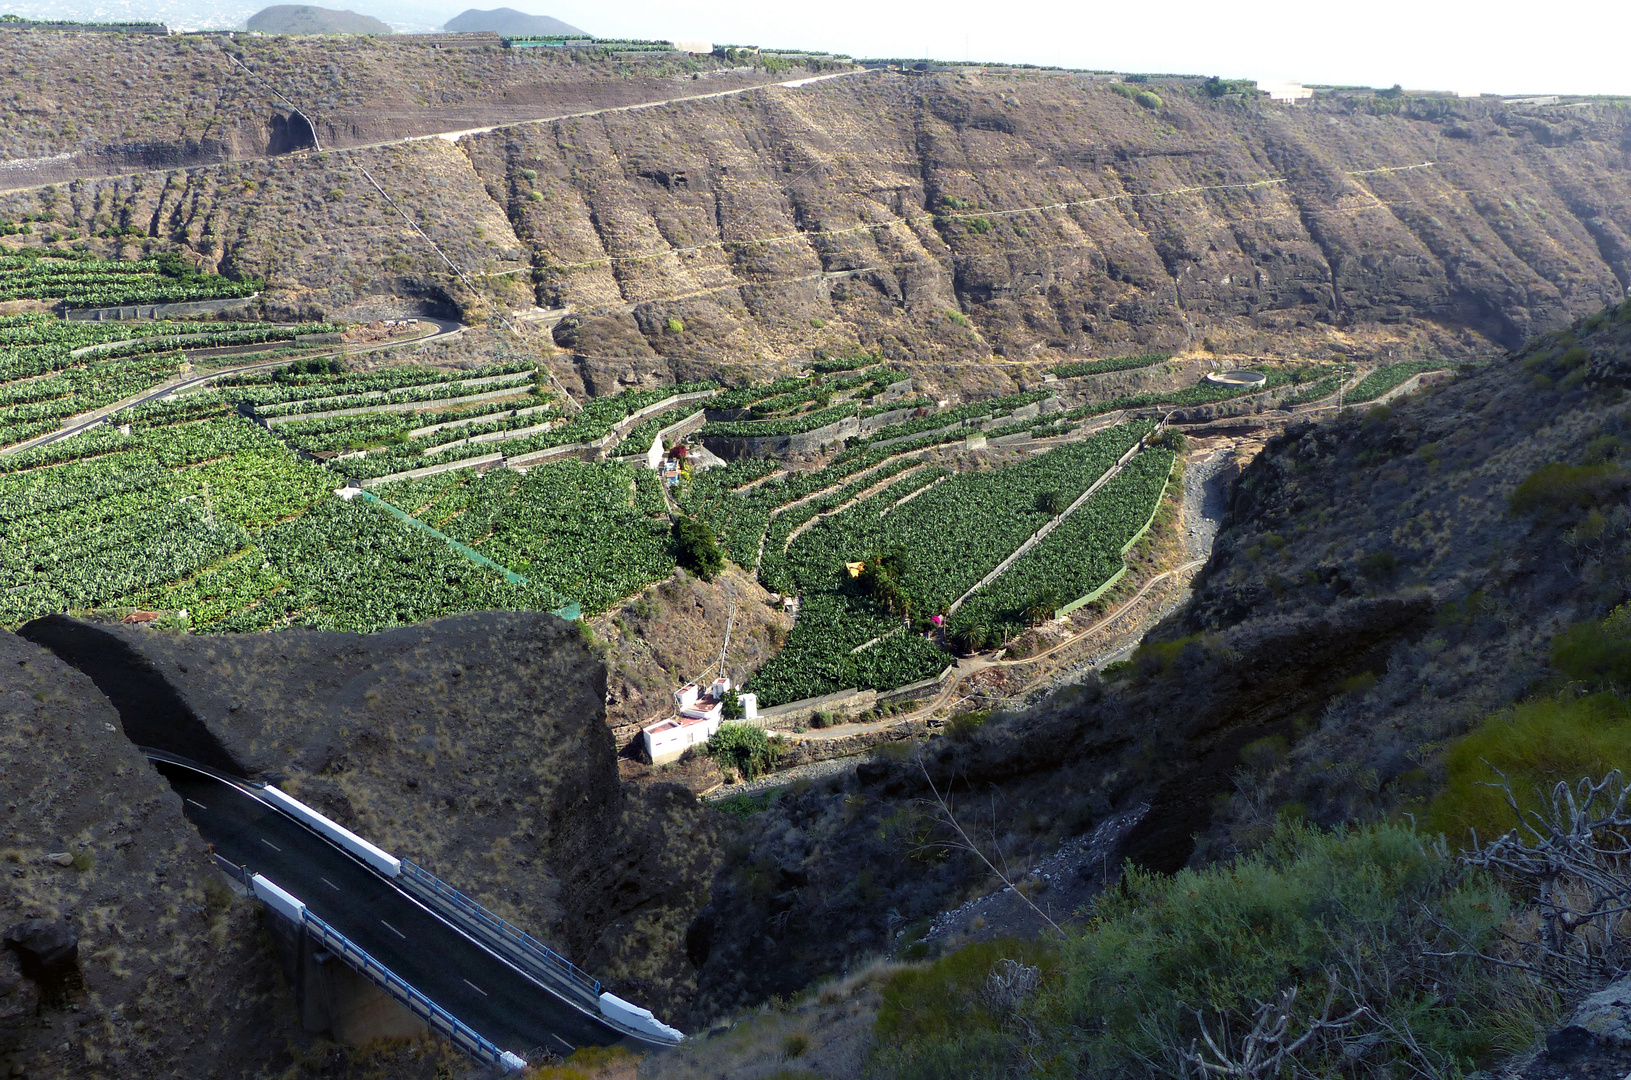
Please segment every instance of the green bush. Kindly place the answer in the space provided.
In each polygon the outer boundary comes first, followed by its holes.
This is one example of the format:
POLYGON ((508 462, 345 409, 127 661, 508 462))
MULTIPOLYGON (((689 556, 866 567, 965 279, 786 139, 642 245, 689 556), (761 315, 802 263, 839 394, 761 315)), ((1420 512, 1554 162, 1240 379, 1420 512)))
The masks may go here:
POLYGON ((1157 94, 1146 90, 1136 94, 1133 100, 1139 105, 1151 111, 1157 111, 1164 107, 1164 100, 1157 94))
POLYGON ((707 753, 723 766, 732 768, 745 780, 755 779, 772 769, 779 756, 779 748, 773 744, 763 729, 755 726, 731 723, 722 725, 706 744, 707 753))
POLYGON ((1603 621, 1576 624, 1554 638, 1551 655, 1553 665, 1573 680, 1584 683, 1594 689, 1625 689, 1631 686, 1631 603, 1623 604, 1603 621))
POLYGON ((1447 781, 1429 807, 1429 827, 1446 835, 1453 844, 1468 844, 1474 831, 1483 839, 1499 835, 1517 825, 1503 790, 1491 786, 1505 777, 1520 808, 1536 810, 1558 781, 1574 782, 1587 775, 1601 776, 1614 769, 1631 772, 1631 706, 1609 693, 1583 697, 1565 696, 1533 699, 1488 719, 1483 725, 1454 745, 1446 755, 1447 781))
MULTIPOLYGON (((1100 899, 1091 929, 1066 942, 1063 1019, 1084 1029, 1078 1060, 1096 1067, 1167 1061, 1200 1034, 1193 1010, 1200 1009, 1214 1035, 1226 1027, 1238 1038, 1250 1028, 1257 1005, 1296 985, 1304 1014, 1315 1013, 1327 993, 1327 972, 1346 960, 1350 995, 1415 1034, 1435 1075, 1445 1075, 1514 1043, 1496 1012, 1498 978, 1465 960, 1428 957, 1435 950, 1449 951, 1432 924, 1440 919, 1471 941, 1487 941, 1506 912, 1505 897, 1485 880, 1467 879, 1453 859, 1404 827, 1380 826, 1331 834, 1287 823, 1261 852, 1225 866, 1167 876, 1132 870, 1123 889, 1100 899)), ((1340 1050, 1320 1047, 1303 1060, 1318 1076, 1346 1070, 1340 1050)), ((1387 1039, 1373 1052, 1376 1057, 1402 1056, 1397 1040, 1387 1039)), ((1337 1006, 1343 1013, 1355 1006, 1350 999, 1337 1006)))
POLYGON ((1552 1001, 1511 974, 1453 954, 1460 943, 1476 948, 1490 942, 1511 908, 1504 892, 1407 828, 1389 824, 1328 834, 1292 821, 1281 825, 1262 851, 1227 864, 1168 876, 1131 868, 1119 889, 1101 895, 1086 925, 1068 928, 1057 946, 997 942, 976 945, 895 977, 883 991, 871 1061, 875 1075, 903 1080, 947 1076, 1123 1077, 1185 1074, 1180 1055, 1200 1040, 1200 1016, 1212 1037, 1238 1051, 1260 1005, 1296 987, 1293 1038, 1318 1016, 1335 972, 1339 979, 1332 1017, 1363 1007, 1371 1011, 1346 1032, 1346 1046, 1368 1046, 1359 1059, 1345 1056, 1339 1039, 1313 1039, 1282 1075, 1349 1076, 1422 1075, 1455 1076, 1533 1042, 1535 1025, 1550 1018, 1552 1001), (1003 957, 1036 966, 1039 989, 1004 1013, 991 988, 990 972, 1003 957), (1402 1033, 1408 1030, 1419 1050, 1407 1054, 1402 1033))
POLYGON ((1124 82, 1117 82, 1109 84, 1109 90, 1113 93, 1130 100, 1134 99, 1138 91, 1124 82))
POLYGON ((1613 464, 1585 465, 1551 463, 1538 469, 1519 484, 1508 501, 1514 515, 1533 515, 1543 520, 1555 520, 1570 517, 1623 495, 1631 486, 1631 471, 1613 464))
POLYGON ((725 561, 712 529, 705 524, 689 518, 681 518, 672 526, 676 561, 706 581, 710 581, 724 569, 725 561))
POLYGON ((899 972, 883 989, 874 1030, 872 1073, 898 1080, 941 1080, 946 1077, 997 1079, 1006 1076, 1014 1054, 1013 1039, 1000 1012, 994 1011, 981 991, 993 967, 1006 958, 1039 968, 1044 980, 1057 977, 1059 958, 1054 947, 1033 941, 1000 940, 972 945, 921 967, 899 972))

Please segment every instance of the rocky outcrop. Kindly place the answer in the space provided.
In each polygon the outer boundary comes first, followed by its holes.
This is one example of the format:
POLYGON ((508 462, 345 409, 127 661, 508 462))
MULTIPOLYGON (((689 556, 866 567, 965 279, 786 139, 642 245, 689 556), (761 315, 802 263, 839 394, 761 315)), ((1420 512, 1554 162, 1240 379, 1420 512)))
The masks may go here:
MULTIPOLYGON (((573 624, 543 613, 476 613, 372 635, 286 630, 274 634, 208 637, 72 624, 104 641, 103 654, 129 649, 139 669, 161 681, 179 707, 165 713, 173 731, 198 727, 242 775, 277 785, 400 857, 412 859, 596 973, 617 990, 655 1009, 669 1008, 692 984, 679 940, 703 901, 716 856, 710 823, 687 791, 667 785, 626 791, 619 784, 615 746, 605 718, 606 673, 573 624)), ((116 701, 139 690, 137 712, 164 694, 116 672, 102 687, 116 701)), ((50 642, 43 621, 23 630, 50 642)), ((164 747, 188 757, 179 739, 164 747)))
POLYGON ((38 646, 0 631, 0 877, 0 1070, 38 1080, 99 1075, 173 1077, 281 1075, 301 1041, 297 1032, 279 1027, 275 963, 259 943, 259 905, 235 897, 181 811, 180 800, 119 729, 119 717, 89 679, 38 646))

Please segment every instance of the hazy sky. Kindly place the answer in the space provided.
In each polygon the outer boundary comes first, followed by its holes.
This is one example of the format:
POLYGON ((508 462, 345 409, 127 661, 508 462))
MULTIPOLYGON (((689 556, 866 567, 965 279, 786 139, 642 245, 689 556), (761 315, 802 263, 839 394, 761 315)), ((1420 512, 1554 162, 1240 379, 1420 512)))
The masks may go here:
MULTIPOLYGON (((1132 0, 1057 3, 1044 0, 892 0, 823 0, 801 3, 767 0, 474 0, 483 7, 505 6, 557 17, 599 36, 705 39, 713 42, 814 48, 872 57, 904 56, 1021 62, 1125 71, 1215 74, 1230 77, 1499 93, 1631 93, 1631 5, 1622 0, 1576 0, 1566 3, 1449 0, 1303 0, 1170 0, 1160 5, 1132 0)), ((236 26, 268 0, 0 0, 0 12, 78 18, 153 17, 194 28, 236 26)), ((472 0, 315 0, 320 6, 343 7, 382 18, 402 29, 431 29, 464 9, 472 0)))
POLYGON ((814 4, 760 0, 509 0, 508 6, 558 17, 591 32, 814 47, 861 55, 983 59, 1129 71, 1174 72, 1329 83, 1508 93, 1557 92, 1631 94, 1631 4, 1601 0, 1559 3, 1447 0, 1304 0, 1169 0, 1160 4, 1125 0, 1061 3, 1044 0, 936 0, 823 0, 814 4))

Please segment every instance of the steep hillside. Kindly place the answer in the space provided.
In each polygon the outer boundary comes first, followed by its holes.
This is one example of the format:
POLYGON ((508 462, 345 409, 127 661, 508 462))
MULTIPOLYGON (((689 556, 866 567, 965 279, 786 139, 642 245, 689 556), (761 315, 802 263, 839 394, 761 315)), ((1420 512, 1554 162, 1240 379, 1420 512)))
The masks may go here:
POLYGON ((1301 617, 1356 597, 1416 597, 1434 608, 1434 628, 1353 683, 1321 714, 1311 714, 1291 751, 1265 757, 1232 802, 1228 828, 1215 838, 1248 845, 1286 804, 1322 823, 1374 818, 1429 794, 1444 781, 1443 747, 1483 718, 1550 683, 1555 635, 1570 625, 1598 619, 1626 598, 1631 582, 1626 446, 1631 442, 1631 411, 1624 394, 1631 381, 1631 304, 1624 304, 1560 332, 1539 338, 1514 358, 1396 404, 1347 415, 1337 424, 1295 426, 1270 444, 1240 481, 1213 560, 1197 583, 1195 603, 1168 634, 1206 633, 1228 625, 1301 617))
MULTIPOLYGON (((1045 859, 1055 859, 1052 882, 1030 881, 1031 895, 1057 919, 1067 916, 1125 859, 1166 873, 1257 850, 1287 818, 1329 826, 1424 814, 1449 777, 1449 748, 1492 716, 1535 693, 1576 697, 1557 667, 1559 631, 1596 620, 1626 600, 1631 576, 1631 477, 1621 460, 1631 429, 1631 304, 1622 304, 1419 395, 1290 430, 1270 443, 1233 487, 1230 517, 1190 602, 1153 633, 1132 660, 1011 714, 964 716, 905 760, 892 753, 846 777, 795 786, 746 818, 693 937, 705 1014, 789 993, 866 952, 910 944, 937 914, 1003 885, 951 829, 930 785, 946 794, 976 846, 1017 881, 1045 859), (1081 844, 1114 820, 1109 847, 1081 844)), ((1041 930, 1037 917, 1020 910, 1004 924, 1009 933, 1041 930)), ((1593 662, 1618 672, 1612 643, 1593 662)), ((962 934, 983 922, 952 920, 962 934)))
MULTIPOLYGON (((0 218, 51 216, 54 232, 101 247, 89 234, 122 227, 125 248, 184 243, 219 264, 273 279, 275 301, 342 313, 359 296, 445 297, 475 317, 511 305, 573 308, 552 335, 586 385, 649 383, 864 349, 929 366, 995 363, 1001 381, 1032 377, 1024 363, 1161 348, 1368 358, 1487 355, 1618 300, 1631 273, 1631 197, 1625 165, 1626 113, 1615 104, 1586 102, 1563 110, 1485 100, 1336 93, 1296 110, 1164 83, 1159 108, 1142 107, 1094 79, 1062 73, 847 73, 813 84, 699 98, 769 79, 764 69, 716 70, 714 60, 632 60, 553 50, 431 50, 387 40, 272 38, 230 43, 242 66, 214 44, 120 43, 131 63, 188 87, 135 128, 98 105, 124 92, 93 73, 65 112, 43 81, 7 87, 23 117, 8 148, 11 176, 94 175, 102 147, 140 145, 150 168, 310 145, 302 116, 313 118, 324 149, 579 110, 594 114, 467 135, 437 151, 423 142, 357 156, 322 154, 76 183, 70 193, 33 189, 0 197, 0 218), (402 219, 413 218, 473 277, 467 287, 402 219), (377 253, 357 251, 358 229, 394 237, 377 253), (599 111, 644 99, 695 98, 635 111, 599 111), (356 167, 361 164, 393 195, 389 206, 356 167)), ((37 34, 3 41, 18 63, 51 70, 83 63, 37 34)))
POLYGON ((439 49, 415 36, 103 35, 16 31, 0 40, 0 98, 9 121, 0 128, 0 190, 133 171, 199 166, 310 147, 313 128, 322 147, 338 148, 655 100, 771 80, 764 70, 736 69, 709 57, 626 60, 598 51, 439 49))
MULTIPOLYGON (((272 781, 394 853, 413 859, 518 925, 540 936, 632 998, 664 1011, 688 994, 692 979, 679 942, 703 900, 715 857, 708 824, 686 792, 665 786, 625 791, 619 787, 614 745, 605 720, 606 675, 569 624, 544 614, 502 613, 460 616, 374 636, 293 630, 276 634, 203 637, 119 628, 99 631, 59 618, 30 623, 23 633, 97 663, 111 651, 102 633, 122 642, 178 692, 186 713, 200 722, 193 737, 172 734, 160 747, 208 763, 213 744, 245 776, 272 781), (672 844, 676 832, 692 836, 692 844, 672 844)), ((127 676, 111 667, 106 677, 116 686, 127 676)))
POLYGON ((263 9, 248 18, 246 25, 249 30, 269 34, 389 34, 393 31, 388 24, 378 19, 346 10, 329 9, 307 5, 275 5, 263 9))

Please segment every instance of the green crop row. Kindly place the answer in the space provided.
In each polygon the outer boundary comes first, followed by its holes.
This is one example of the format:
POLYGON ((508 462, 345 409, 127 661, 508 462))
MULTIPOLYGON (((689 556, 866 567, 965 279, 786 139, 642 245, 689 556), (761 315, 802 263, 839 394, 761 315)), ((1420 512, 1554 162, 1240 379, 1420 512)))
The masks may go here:
POLYGON ((1070 378, 1143 368, 1172 359, 1174 353, 1165 352, 1113 358, 1103 360, 1073 363, 1056 366, 1050 369, 1051 373, 1059 378, 1070 378))
POLYGON ((1369 402, 1395 388, 1417 374, 1444 369, 1446 365, 1441 361, 1422 361, 1393 364, 1378 367, 1357 384, 1346 396, 1346 403, 1357 404, 1369 402))
POLYGON ((972 630, 981 642, 990 644, 1019 632, 1041 614, 1051 618, 1055 611, 1102 586, 1123 567, 1122 549, 1150 519, 1165 487, 1175 457, 1171 450, 1152 447, 1137 454, 1128 465, 1066 520, 989 585, 972 595, 947 624, 952 635, 972 630))
POLYGON ((870 434, 864 442, 873 443, 937 429, 980 417, 996 415, 1052 397, 1052 390, 1035 390, 1012 395, 964 404, 883 427, 870 434))

